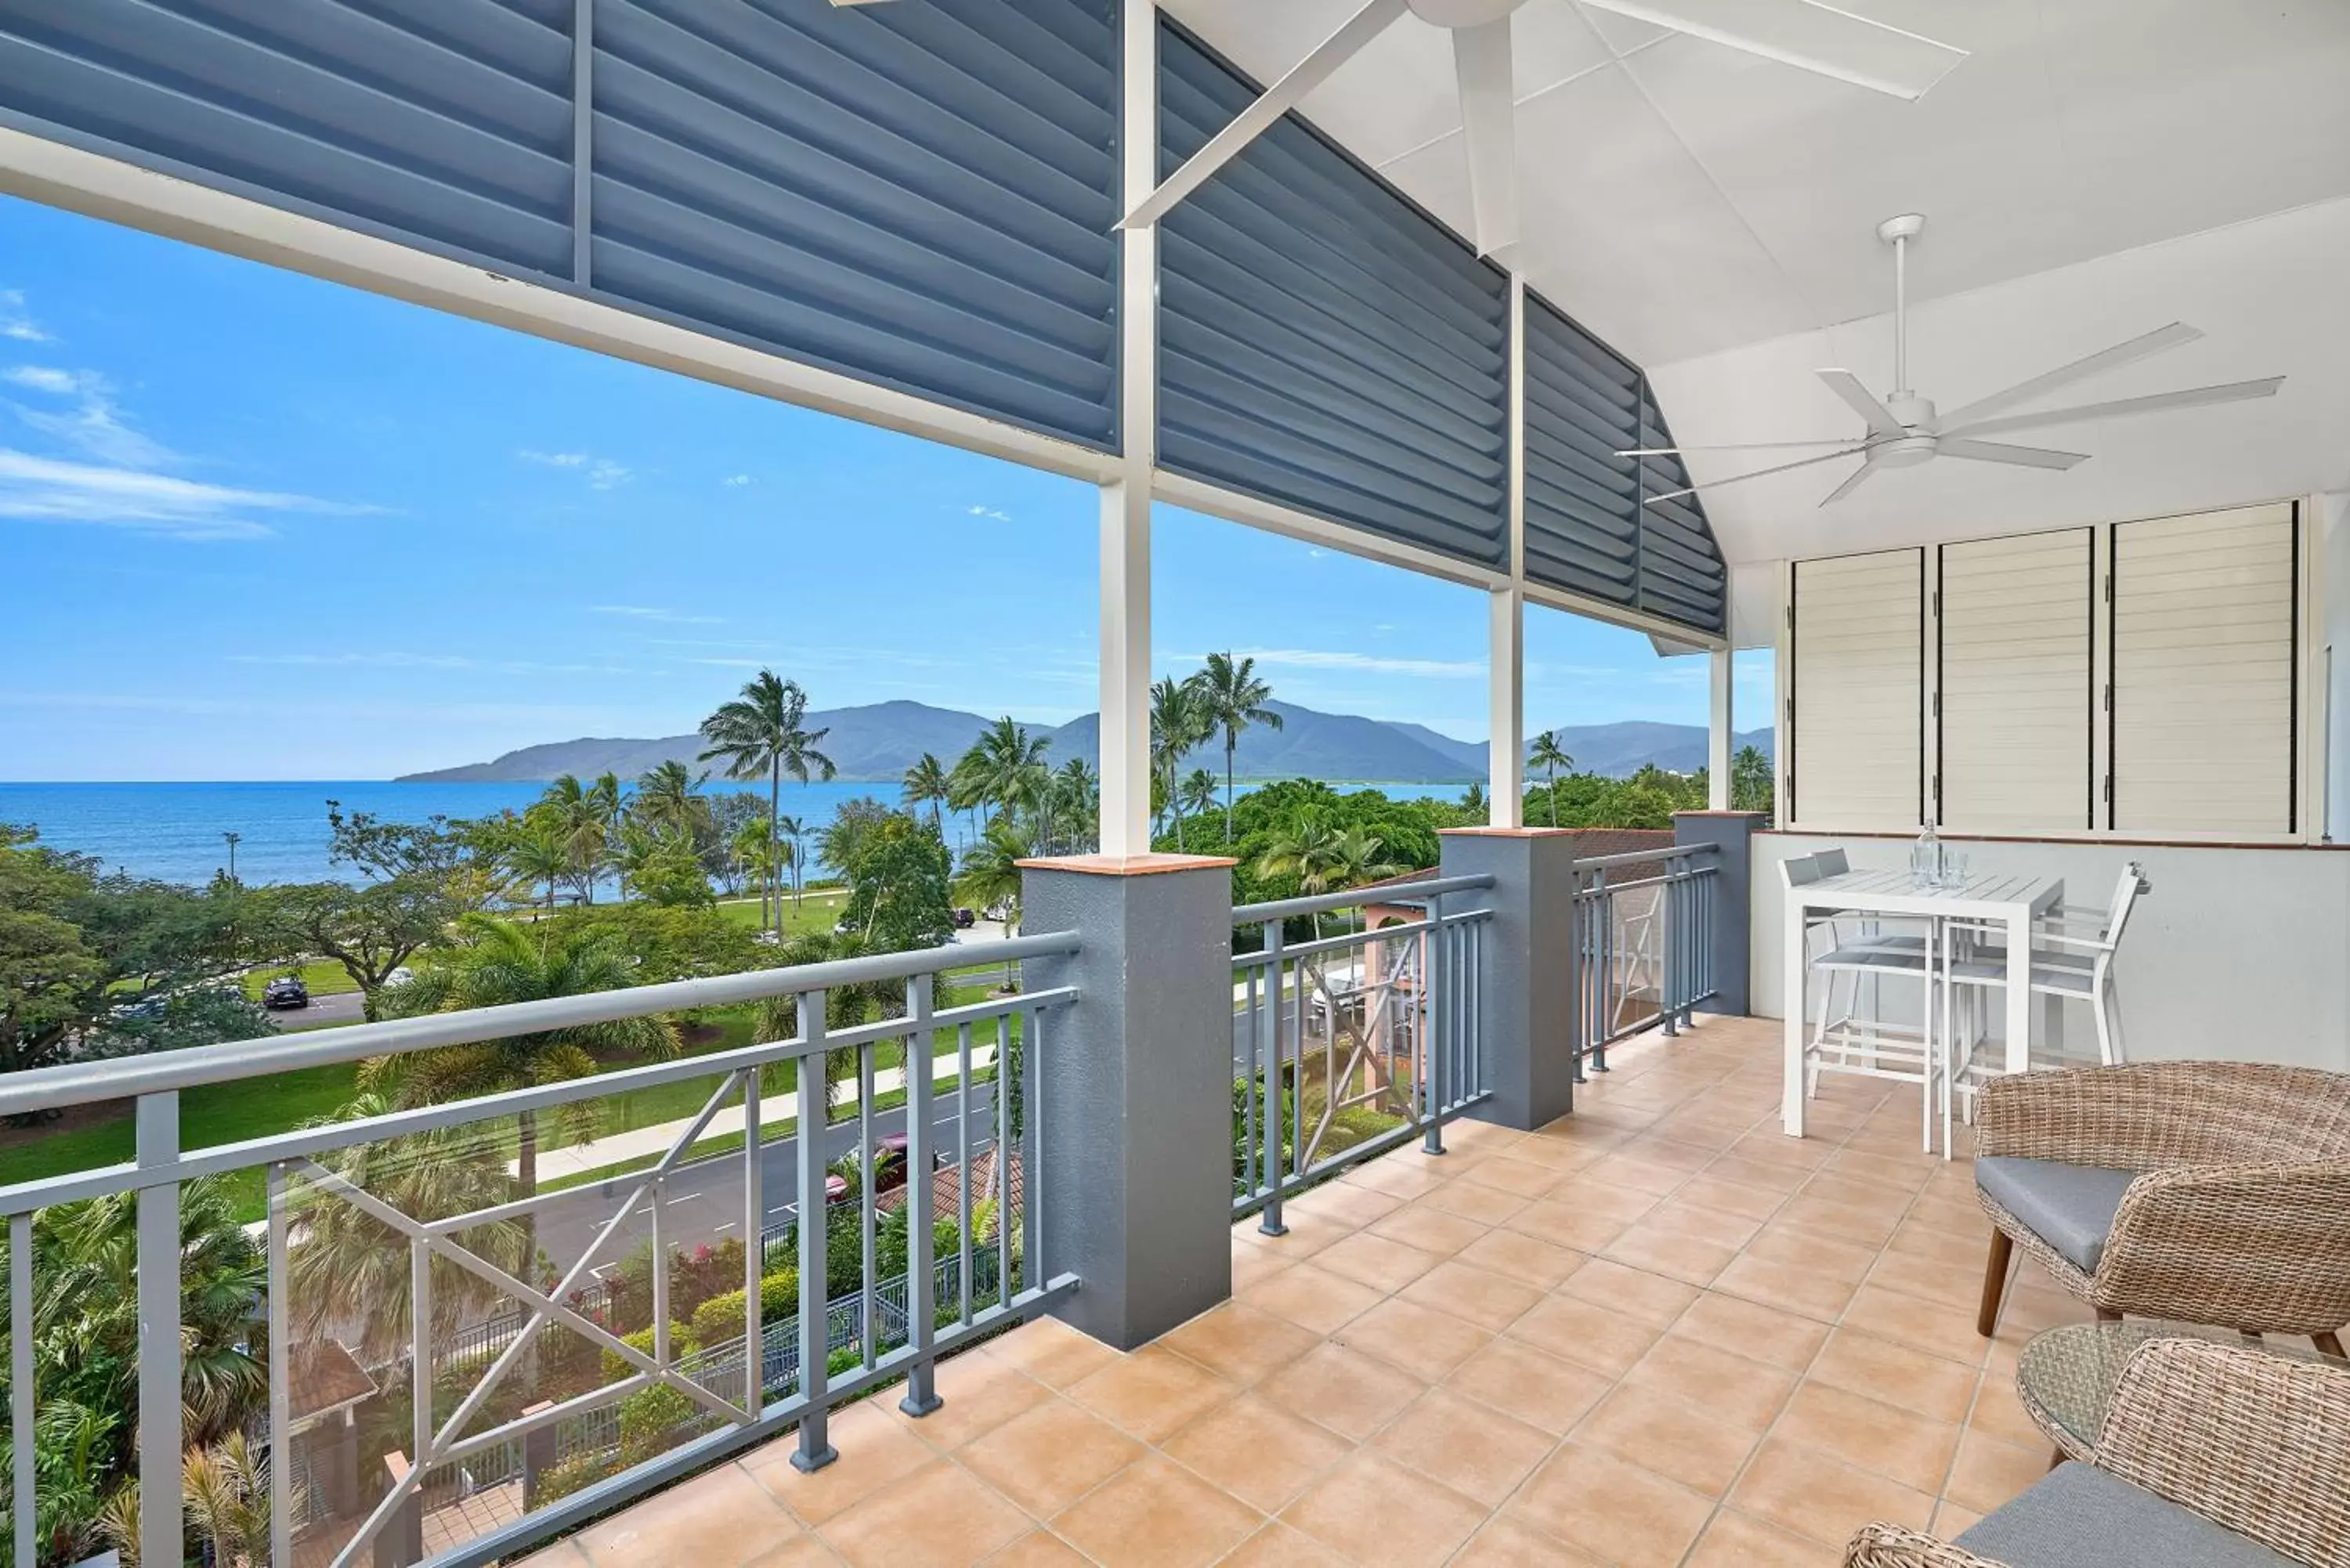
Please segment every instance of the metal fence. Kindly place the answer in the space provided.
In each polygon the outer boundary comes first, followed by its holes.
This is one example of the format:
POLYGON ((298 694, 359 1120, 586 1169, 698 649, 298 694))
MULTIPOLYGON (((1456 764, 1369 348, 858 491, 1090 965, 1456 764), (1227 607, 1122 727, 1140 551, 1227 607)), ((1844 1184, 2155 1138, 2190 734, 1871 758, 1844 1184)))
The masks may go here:
POLYGON ((1662 846, 1576 861, 1573 938, 1578 958, 1575 1046, 1578 1082, 1587 1069, 1606 1073, 1607 1046, 1659 1026, 1669 1035, 1689 1022, 1696 1005, 1716 995, 1712 936, 1719 908, 1720 849, 1711 844, 1662 846))
POLYGON ((1360 891, 1238 907, 1234 925, 1257 936, 1259 950, 1234 952, 1233 1210, 1237 1216, 1262 1210, 1263 1231, 1280 1234, 1284 1197, 1421 1135, 1431 1150, 1440 1147, 1440 1126, 1487 1094, 1479 983, 1492 914, 1473 896, 1492 887, 1492 877, 1430 878, 1370 893, 1360 891), (1326 937, 1317 934, 1325 916, 1363 914, 1373 909, 1413 909, 1414 916, 1326 937), (1292 942, 1284 928, 1309 919, 1316 935, 1292 942))
MULTIPOLYGON (((488 1563, 796 1425, 805 1462, 828 1462, 827 1411, 851 1396, 903 1379, 910 1411, 932 1407, 935 1359, 1078 1288, 1042 1255, 1037 1085, 1057 1043, 1052 1023, 1076 993, 1064 986, 935 1010, 933 978, 949 970, 1076 951, 1078 938, 1066 932, 703 979, 9 1075, 0 1082, 0 1117, 133 1098, 137 1156, 129 1163, 0 1188, 8 1231, 14 1530, 19 1565, 36 1539, 34 1334, 42 1262, 34 1248, 35 1216, 54 1206, 135 1193, 139 1469, 148 1477, 180 1475, 183 1443, 182 1206, 190 1182, 258 1171, 266 1194, 263 1359, 272 1438, 292 1435, 290 1278, 317 1273, 299 1253, 358 1225, 377 1244, 359 1260, 399 1303, 412 1385, 398 1414, 407 1463, 333 1553, 331 1568, 419 1551, 426 1487, 512 1472, 534 1433, 595 1425, 633 1396, 659 1389, 691 1405, 708 1429, 665 1452, 445 1549, 435 1568, 488 1563), (613 1025, 626 1020, 789 998, 795 1037, 194 1150, 181 1148, 180 1092, 303 1068, 613 1025), (763 1322, 764 1245, 747 1247, 732 1395, 707 1353, 671 1343, 668 1268, 653 1268, 650 1338, 619 1335, 570 1304, 620 1241, 644 1231, 660 1260, 691 1225, 764 1233, 769 1166, 804 1194, 822 1193, 837 1153, 876 1150, 878 1056, 899 1057, 908 1168, 905 1276, 842 1303, 827 1300, 831 1246, 862 1247, 862 1282, 875 1279, 879 1215, 870 1181, 818 1222, 795 1226, 796 1302, 785 1322, 763 1322), (696 1083, 717 1086, 650 1165, 588 1187, 431 1208, 410 1193, 452 1190, 449 1139, 466 1141, 473 1174, 504 1177, 523 1129, 582 1113, 599 1098, 696 1083), (481 1354, 479 1376, 435 1360, 452 1290, 519 1302, 526 1321, 481 1354), (860 1092, 853 1113, 788 1131, 761 1113, 761 1070, 785 1063, 812 1092, 853 1075, 860 1092), (952 1257, 932 1257, 939 1195, 927 1172, 983 1145, 996 1148, 994 1192, 956 1181, 960 1241, 952 1257), (902 1015, 839 1030, 827 1026, 831 991, 904 985, 902 1015), (516 1386, 567 1352, 590 1386, 525 1405, 516 1386), (696 1151, 723 1108, 757 1135, 696 1151), (815 1340, 856 1350, 837 1373, 795 1348, 815 1340), (740 1345, 762 1345, 761 1391, 745 1398, 740 1345), (994 1045, 995 1084, 972 1084, 973 1037, 994 1045), (1023 1166, 1024 1198, 1015 1206, 1006 1165, 1023 1166), (939 1057, 957 1064, 955 1084, 938 1085, 939 1057), (547 1237, 568 1226, 556 1262, 547 1237), (974 1201, 989 1210, 975 1239, 974 1201)), ((137 1539, 145 1563, 180 1563, 185 1540, 179 1487, 144 1488, 137 1539)), ((272 1564, 293 1568, 297 1443, 268 1443, 272 1564)))

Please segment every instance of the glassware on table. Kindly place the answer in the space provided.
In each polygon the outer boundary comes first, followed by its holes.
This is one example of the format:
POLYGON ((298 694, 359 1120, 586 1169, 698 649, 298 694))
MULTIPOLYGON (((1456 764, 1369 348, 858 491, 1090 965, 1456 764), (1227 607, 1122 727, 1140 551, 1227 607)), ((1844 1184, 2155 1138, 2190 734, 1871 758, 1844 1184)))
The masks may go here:
POLYGON ((1937 835, 1934 826, 1929 820, 1913 847, 1910 862, 1911 883, 1914 888, 1926 888, 1939 886, 1943 873, 1945 851, 1937 835))
POLYGON ((1942 851, 1940 874, 1938 885, 1944 889, 1956 889, 1963 887, 1967 881, 1970 857, 1965 853, 1946 848, 1942 851))

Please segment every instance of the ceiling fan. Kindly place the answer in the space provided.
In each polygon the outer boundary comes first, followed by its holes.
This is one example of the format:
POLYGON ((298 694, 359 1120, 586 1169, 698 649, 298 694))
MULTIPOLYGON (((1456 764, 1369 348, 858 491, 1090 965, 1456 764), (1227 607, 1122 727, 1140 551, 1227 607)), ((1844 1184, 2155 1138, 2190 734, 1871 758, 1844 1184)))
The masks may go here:
MULTIPOLYGON (((1127 215, 1119 226, 1131 229, 1156 222, 1354 55, 1407 14, 1450 33, 1462 115, 1477 245, 1482 254, 1503 257, 1519 237, 1511 16, 1531 0, 1367 0, 1360 7, 1127 215)), ((1863 88, 1913 101, 1966 57, 1968 51, 1836 9, 1821 0, 1579 0, 1584 5, 1711 41, 1863 88)), ((838 6, 875 5, 883 0, 831 0, 838 6)))
POLYGON ((1918 466, 1941 457, 2065 471, 2086 460, 2086 454, 1982 440, 1983 436, 2045 426, 2270 397, 2282 386, 2284 376, 2189 389, 2055 410, 2010 414, 2002 411, 2097 374, 2193 341, 2204 336, 2197 327, 2176 322, 2028 379, 1942 415, 1932 401, 1909 390, 1906 328, 1906 252, 1926 222, 1919 214, 1904 214, 1880 223, 1877 236, 1895 248, 1895 389, 1880 400, 1850 369, 1825 369, 1816 372, 1827 387, 1864 418, 1866 432, 1856 438, 1619 450, 1620 457, 1835 446, 1839 450, 1647 497, 1650 504, 1735 483, 1858 455, 1863 464, 1821 501, 1823 506, 1843 500, 1879 470, 1918 466))

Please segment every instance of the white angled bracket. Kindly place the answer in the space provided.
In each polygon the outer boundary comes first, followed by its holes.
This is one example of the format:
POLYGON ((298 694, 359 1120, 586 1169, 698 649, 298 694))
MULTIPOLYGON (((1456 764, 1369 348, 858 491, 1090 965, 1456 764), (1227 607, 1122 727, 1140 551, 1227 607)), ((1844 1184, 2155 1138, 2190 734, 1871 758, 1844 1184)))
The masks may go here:
POLYGON ((1152 225, 1209 180, 1371 39, 1406 14, 1409 0, 1367 0, 1367 4, 1215 135, 1126 215, 1118 227, 1129 230, 1152 225))

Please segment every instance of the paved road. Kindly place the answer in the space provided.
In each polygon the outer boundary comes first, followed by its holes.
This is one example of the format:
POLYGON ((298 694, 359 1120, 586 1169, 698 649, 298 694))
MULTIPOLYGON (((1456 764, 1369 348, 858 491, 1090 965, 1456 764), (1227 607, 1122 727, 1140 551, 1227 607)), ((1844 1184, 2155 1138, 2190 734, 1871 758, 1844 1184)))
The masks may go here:
POLYGON ((313 996, 307 1007, 283 1011, 272 1010, 267 1016, 279 1030, 305 1029, 359 1023, 364 1019, 364 999, 362 993, 357 991, 313 996))
MULTIPOLYGON (((689 1248, 743 1235, 743 1159, 739 1150, 681 1165, 670 1179, 666 1239, 672 1246, 689 1248)), ((568 1268, 637 1183, 638 1178, 624 1177, 570 1190, 541 1210, 539 1242, 558 1272, 568 1268)), ((796 1137, 762 1144, 762 1195, 768 1226, 789 1220, 797 1210, 796 1137)), ((597 1268, 605 1272, 650 1238, 650 1217, 639 1209, 598 1254, 597 1268)), ((974 1084, 971 1096, 971 1150, 975 1157, 993 1137, 994 1108, 993 1084, 974 1084)), ((951 1155, 956 1148, 959 1106, 950 1095, 940 1101, 933 1127, 938 1148, 951 1155)), ((828 1129, 827 1157, 829 1164, 855 1148, 859 1127, 852 1121, 828 1129)), ((876 1139, 905 1131, 905 1112, 900 1107, 874 1114, 873 1124, 876 1139)))

